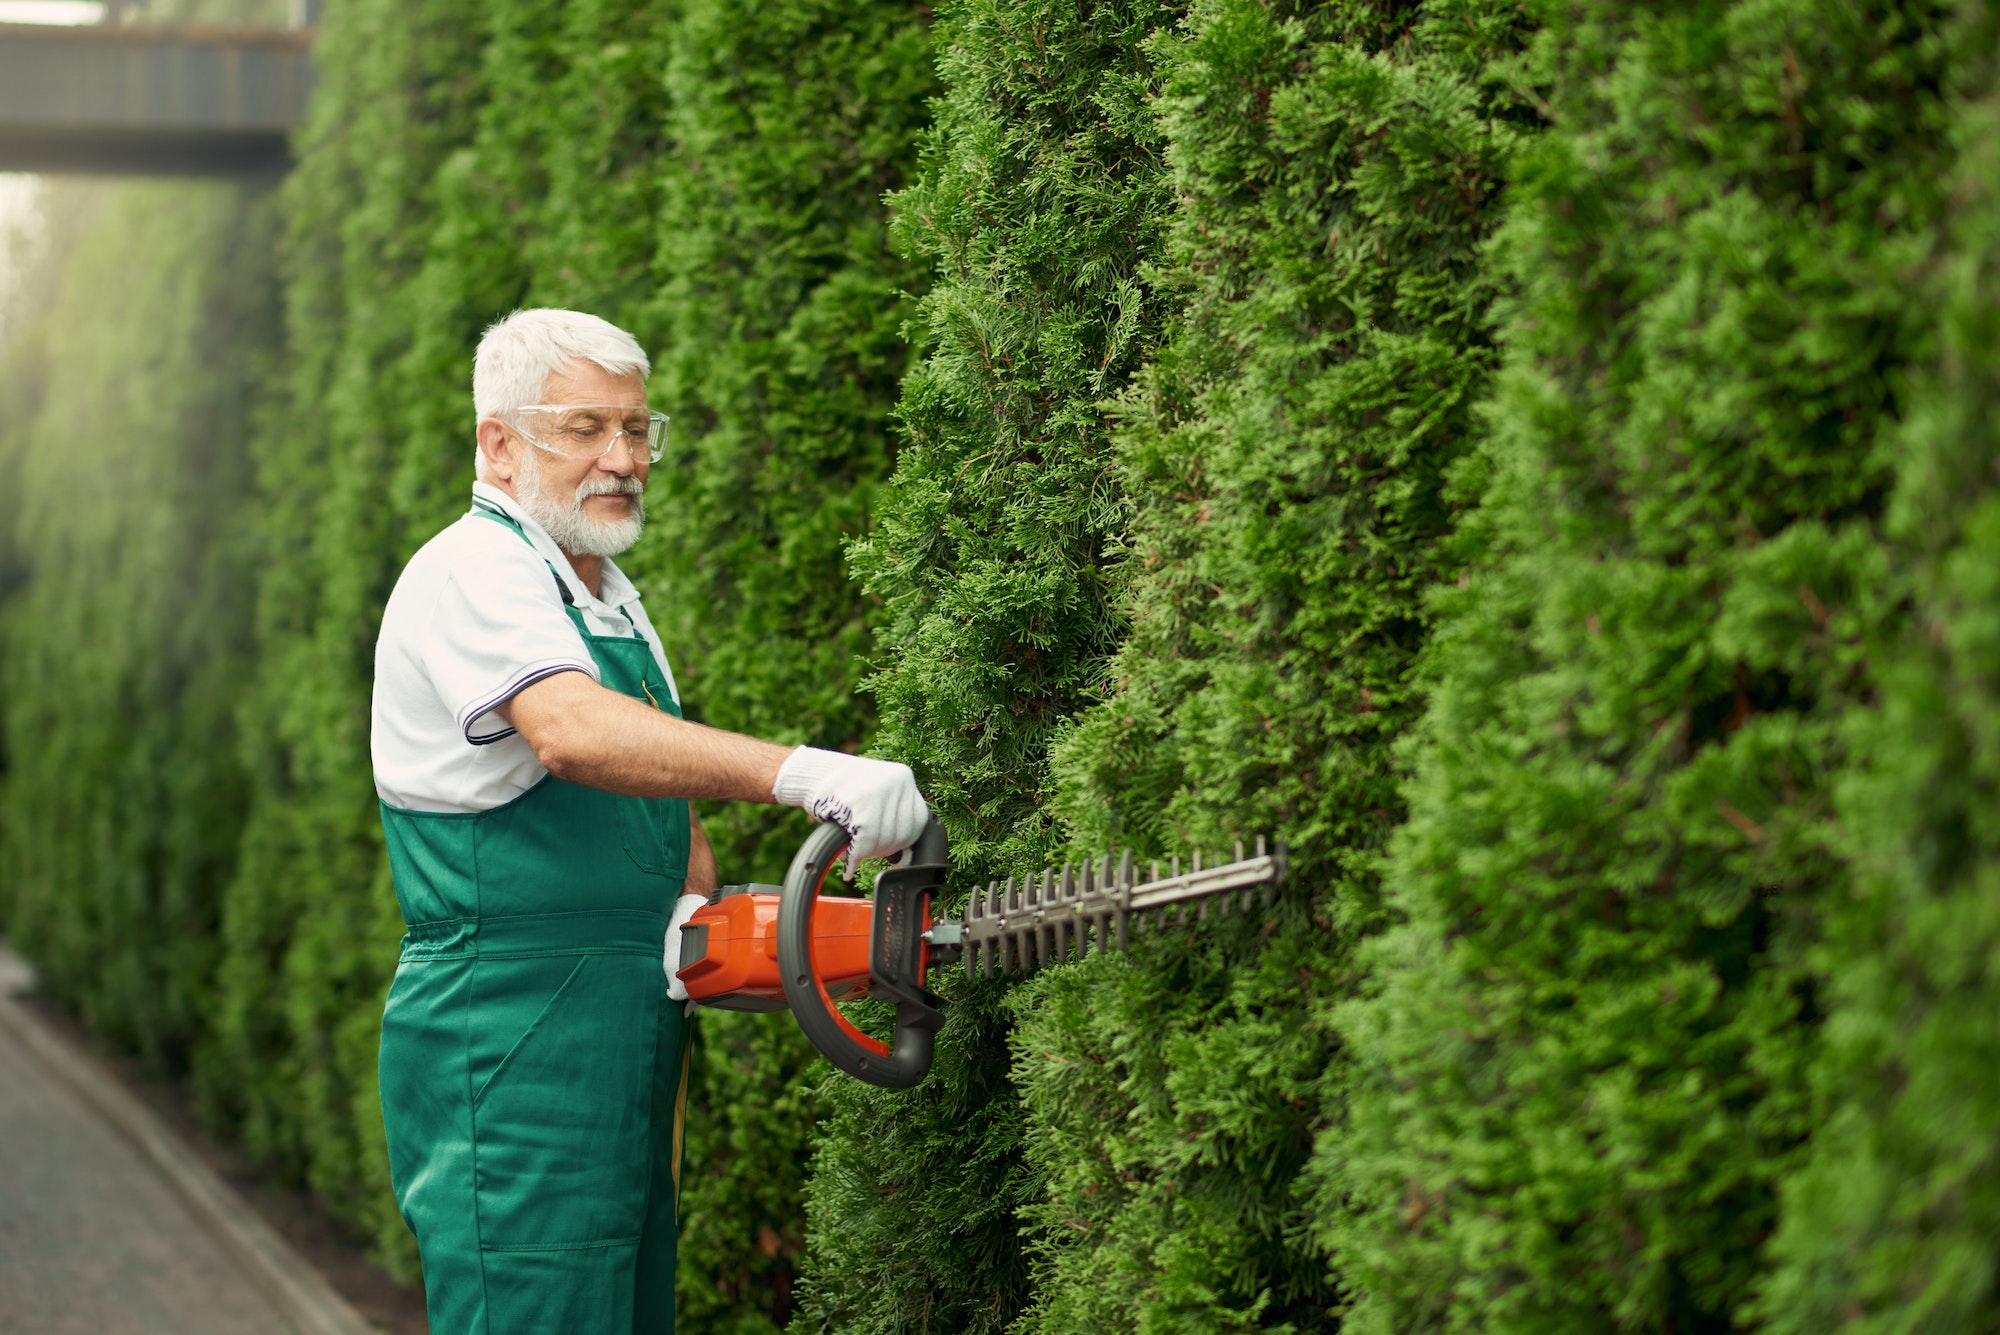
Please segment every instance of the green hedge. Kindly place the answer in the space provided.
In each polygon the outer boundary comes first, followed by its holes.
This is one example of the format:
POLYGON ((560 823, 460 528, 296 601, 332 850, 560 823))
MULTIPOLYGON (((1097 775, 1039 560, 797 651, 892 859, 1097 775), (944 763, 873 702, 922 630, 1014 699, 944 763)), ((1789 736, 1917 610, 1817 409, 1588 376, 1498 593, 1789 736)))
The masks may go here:
POLYGON ((1932 355, 1932 313, 1910 286, 1933 244, 1951 165, 1943 12, 1925 5, 1744 2, 1659 6, 1601 2, 1552 7, 1525 74, 1552 127, 1517 153, 1497 262, 1514 288, 1484 450, 1484 502, 1461 530, 1480 548, 1466 583, 1443 593, 1408 823, 1393 843, 1388 891, 1399 924, 1365 953, 1376 990, 1336 1016, 1361 1069, 1336 1187, 1356 1211, 1328 1210, 1322 1225, 1356 1292, 1353 1330, 1551 1331, 1744 1329, 1786 1176, 1815 1125, 1807 1075, 1820 1039, 1824 980, 1814 955, 1825 921, 1854 891, 1837 843, 1835 780, 1853 758, 1847 725, 1878 691, 1873 639, 1893 615, 1883 530, 1908 374, 1932 355))
MULTIPOLYGON (((1063 722, 1084 706, 1124 628, 1104 573, 1121 520, 1103 399, 1122 390, 1156 341, 1165 309, 1141 267, 1157 251, 1172 202, 1149 98, 1159 74, 1147 40, 1178 18, 1172 6, 1126 0, 1081 9, 1052 0, 1015 4, 975 0, 940 11, 937 38, 943 84, 919 182, 894 199, 900 239, 936 269, 914 327, 925 353, 905 379, 898 414, 906 438, 873 531, 852 553, 863 586, 888 605, 871 686, 882 709, 884 750, 911 763, 950 831, 957 884, 1036 867, 1054 845, 1046 753, 1063 722)), ((1016 1215, 1041 1192, 1023 1156, 1021 1109, 1009 1081, 1002 985, 958 986, 932 1078, 913 1092, 888 1092, 841 1080, 827 1090, 833 1114, 819 1142, 812 1183, 808 1305, 797 1329, 1002 1331, 1029 1292, 1016 1215)))
POLYGON ((924 363, 907 382, 902 413, 910 434, 888 505, 854 563, 893 611, 879 677, 887 744, 916 766, 948 819, 964 878, 1036 868, 1057 837, 1159 852, 1268 831, 1295 843, 1302 888, 1278 918, 1052 975, 1022 990, 960 987, 933 1082, 907 1096, 841 1085, 813 1184, 815 1322, 827 1329, 1001 1329, 1078 1330, 1325 1327, 1339 1289, 1312 1234, 1308 1155, 1339 1099, 1326 1002, 1351 986, 1348 947, 1373 917, 1375 858, 1398 805, 1387 747, 1418 705, 1407 678, 1424 629, 1423 591, 1452 567, 1444 470, 1465 447, 1490 360, 1482 256, 1515 100, 1485 79, 1486 62, 1518 40, 1514 8, 1450 5, 1392 17, 1365 7, 1206 4, 1192 12, 967 5, 942 14, 946 95, 923 181, 900 201, 910 244, 936 261, 924 363))
POLYGON ((1353 944, 1378 922, 1380 847, 1401 809, 1391 748, 1423 703, 1411 675, 1427 631, 1426 591, 1457 576, 1449 470, 1481 434, 1475 410, 1490 377, 1492 283, 1483 260, 1509 152, 1530 118, 1487 68, 1517 48, 1523 18, 1514 4, 1324 5, 1290 13, 1247 0, 1203 3, 1188 27, 1158 48, 1166 63, 1160 112, 1178 207, 1159 275, 1177 301, 1170 337, 1117 409, 1119 472, 1131 512, 1118 574, 1134 627, 1111 666, 1110 691, 1058 745, 1062 814, 1080 843, 1168 854, 1268 832, 1288 840, 1296 883, 1279 910, 1052 976, 1018 999, 1015 1076, 1029 1109, 1028 1146, 1049 1185, 1030 1211, 1039 1270, 1031 1330, 1182 1331, 1333 1329, 1340 1284, 1316 1236, 1314 1152, 1338 1162, 1344 1069, 1328 1007, 1354 987, 1353 944))
POLYGON ((233 864, 247 790, 236 752, 235 701, 245 682, 257 559, 250 529, 249 423, 277 329, 270 201, 260 192, 230 186, 174 183, 120 185, 63 183, 42 187, 47 242, 40 293, 23 294, 0 369, 0 473, 9 502, 0 516, 0 564, 9 569, 0 645, 0 922, 43 973, 46 987, 108 1039, 182 1071, 211 1006, 221 885, 233 864))
MULTIPOLYGON (((704 1017, 685 1200, 682 1321, 700 1331, 1991 1330, 2000 1201, 1994 1145, 1994 576, 1995 30, 1992 6, 1803 0, 1021 3, 890 4, 340 0, 321 39, 322 87, 279 208, 214 185, 62 188, 61 270, 0 356, 0 920, 95 1027, 190 1077, 208 1117, 314 1187, 406 1270, 415 1255, 389 1203, 373 1074, 380 1003, 400 931, 367 779, 367 694, 376 617, 402 560, 465 504, 468 354, 484 324, 520 304, 577 304, 629 325, 658 354, 653 397, 677 419, 636 571, 698 717, 780 739, 881 749, 915 764, 952 830, 960 889, 1083 847, 1168 852, 1279 832, 1298 871, 1278 907, 1015 984, 958 984, 933 1079, 902 1094, 829 1077, 782 1018, 704 1017), (147 427, 89 457, 73 443, 100 410, 147 427)), ((707 812, 729 878, 775 879, 802 825, 792 812, 707 812)))
POLYGON ((1848 746, 1858 762, 1835 793, 1835 809, 1854 868, 1851 892, 1827 905, 1825 937, 1813 959, 1828 1019, 1813 1079, 1816 1131, 1805 1163, 1785 1184, 1772 1268, 1755 1308, 1774 1332, 1987 1332, 1997 1329, 1995 1276, 2000 1273, 2000 1036, 2000 901, 1995 879, 2000 768, 2000 503, 1995 388, 2000 385, 2000 91, 1994 61, 2000 14, 1983 4, 1966 6, 1951 34, 1956 58, 1949 89, 1968 103, 1954 127, 1961 159, 1951 175, 1947 232, 1915 291, 1922 310, 1938 314, 1938 361, 1917 376, 1897 453, 1897 488, 1888 523, 1908 578, 1909 631, 1883 647, 1879 706, 1852 719, 1848 746))

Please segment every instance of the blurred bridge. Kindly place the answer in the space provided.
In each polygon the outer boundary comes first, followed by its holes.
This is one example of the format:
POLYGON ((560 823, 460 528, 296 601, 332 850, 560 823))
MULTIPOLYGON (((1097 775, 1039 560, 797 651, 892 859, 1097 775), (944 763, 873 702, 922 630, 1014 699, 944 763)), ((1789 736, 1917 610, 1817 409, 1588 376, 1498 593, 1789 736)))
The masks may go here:
POLYGON ((303 116, 313 82, 310 29, 233 29, 141 24, 106 24, 71 27, 0 23, 0 171, 59 173, 242 176, 274 176, 289 167, 288 137, 303 116))

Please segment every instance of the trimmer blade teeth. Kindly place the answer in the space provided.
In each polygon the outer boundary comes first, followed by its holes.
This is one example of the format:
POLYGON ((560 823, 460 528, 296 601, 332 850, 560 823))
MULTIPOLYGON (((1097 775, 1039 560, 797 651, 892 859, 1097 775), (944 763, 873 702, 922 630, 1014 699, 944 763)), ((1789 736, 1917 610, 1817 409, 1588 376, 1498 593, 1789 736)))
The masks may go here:
POLYGON ((1145 879, 1130 849, 1045 868, 1038 876, 1010 876, 970 895, 961 922, 967 976, 990 978, 1026 973, 1049 963, 1129 947, 1135 926, 1183 925, 1247 912, 1276 898, 1276 884, 1288 873, 1285 845, 1259 836, 1247 858, 1243 841, 1235 841, 1235 857, 1202 849, 1147 864, 1145 879))

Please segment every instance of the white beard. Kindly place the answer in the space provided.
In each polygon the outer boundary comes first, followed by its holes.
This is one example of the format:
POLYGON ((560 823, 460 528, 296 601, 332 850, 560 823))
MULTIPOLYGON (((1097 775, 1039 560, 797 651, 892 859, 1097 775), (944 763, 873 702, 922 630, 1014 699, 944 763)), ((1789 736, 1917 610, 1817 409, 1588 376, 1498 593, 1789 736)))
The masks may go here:
POLYGON ((643 486, 636 477, 594 476, 586 478, 567 501, 546 495, 543 485, 543 474, 536 450, 531 445, 524 452, 520 481, 520 504, 566 554, 612 558, 628 550, 639 539, 644 523, 643 486), (634 511, 623 520, 597 521, 584 514, 583 501, 590 496, 620 494, 633 497, 634 511))

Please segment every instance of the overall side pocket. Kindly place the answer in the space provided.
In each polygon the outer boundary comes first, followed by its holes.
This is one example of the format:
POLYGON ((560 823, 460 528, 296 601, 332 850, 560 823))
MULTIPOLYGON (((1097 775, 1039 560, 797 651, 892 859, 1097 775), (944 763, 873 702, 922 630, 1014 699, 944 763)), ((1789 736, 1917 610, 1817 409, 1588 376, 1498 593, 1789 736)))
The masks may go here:
POLYGON ((630 1243, 643 1228, 646 1169, 652 1142, 652 1082, 661 973, 656 959, 610 954, 480 960, 481 998, 471 1019, 474 1031, 517 1036, 477 1085, 472 1110, 476 1162, 474 1186, 483 1249, 550 1250, 630 1243), (536 991, 545 999, 526 1024, 519 1023, 536 991))

